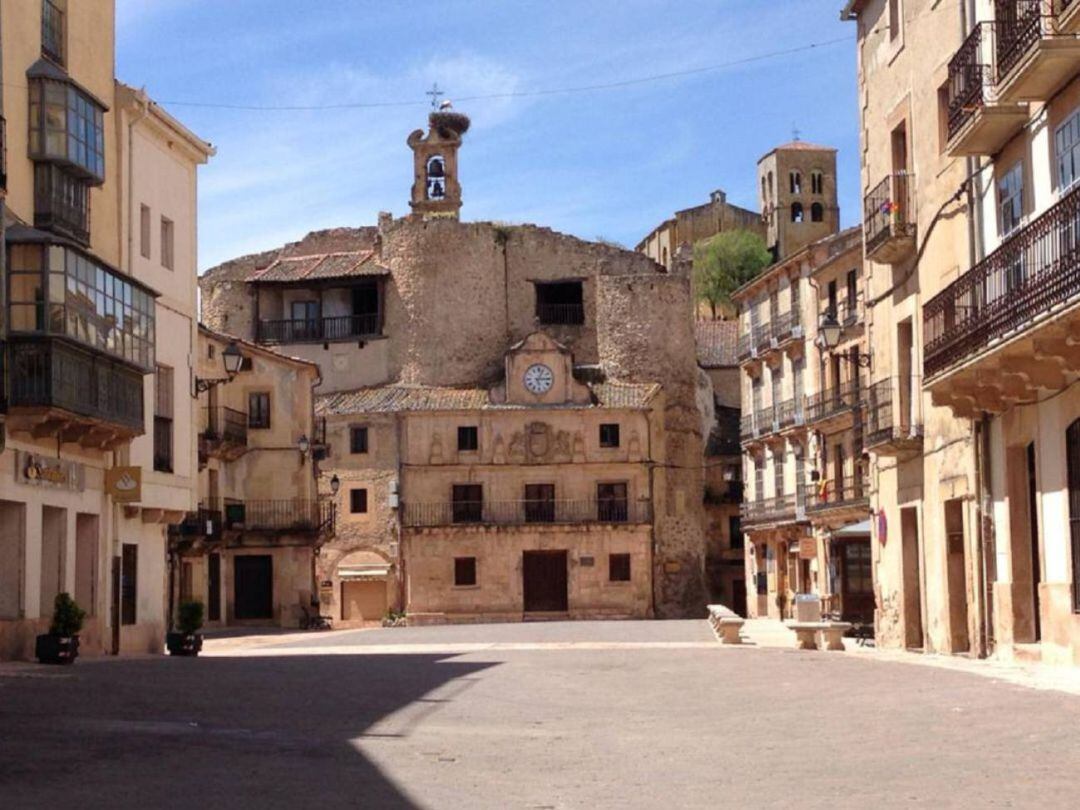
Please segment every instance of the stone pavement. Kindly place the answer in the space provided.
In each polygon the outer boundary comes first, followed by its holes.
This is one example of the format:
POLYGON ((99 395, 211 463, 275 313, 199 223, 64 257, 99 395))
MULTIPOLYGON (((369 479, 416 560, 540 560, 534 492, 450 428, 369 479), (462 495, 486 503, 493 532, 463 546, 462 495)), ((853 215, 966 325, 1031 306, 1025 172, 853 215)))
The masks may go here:
POLYGON ((1076 762, 1080 761, 1080 697, 1027 688, 947 666, 912 666, 874 653, 830 653, 759 647, 720 647, 704 621, 496 625, 285 634, 245 645, 244 638, 214 638, 200 659, 82 660, 68 670, 13 663, 0 668, 0 807, 182 807, 545 808, 973 806, 1075 807, 1076 762))

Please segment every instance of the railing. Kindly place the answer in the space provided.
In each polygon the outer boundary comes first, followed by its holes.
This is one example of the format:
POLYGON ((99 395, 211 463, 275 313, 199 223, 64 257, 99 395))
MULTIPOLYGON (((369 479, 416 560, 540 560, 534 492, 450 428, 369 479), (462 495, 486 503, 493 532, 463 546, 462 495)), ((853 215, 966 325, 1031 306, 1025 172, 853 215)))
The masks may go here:
POLYGON ((737 358, 740 360, 744 360, 750 357, 752 352, 751 337, 749 333, 744 333, 737 336, 737 358))
POLYGON ((197 510, 186 513, 181 523, 176 525, 176 533, 183 536, 205 537, 216 540, 220 535, 223 524, 221 511, 210 504, 200 503, 197 510))
POLYGON ((981 22, 975 26, 948 65, 948 119, 947 134, 949 139, 955 137, 986 103, 986 90, 993 77, 990 61, 993 48, 987 47, 993 42, 994 26, 992 22, 981 22))
POLYGON ((741 518, 744 526, 780 521, 786 519, 794 520, 796 516, 797 499, 794 493, 784 495, 744 502, 741 509, 741 518))
POLYGON ((381 317, 379 312, 359 315, 337 316, 309 319, 259 320, 257 328, 257 342, 270 344, 277 343, 285 344, 293 343, 335 341, 379 335, 381 317))
POLYGON ((446 502, 432 503, 405 503, 403 511, 404 526, 416 528, 474 524, 512 526, 532 524, 604 524, 621 523, 640 524, 652 522, 651 506, 650 502, 616 498, 592 500, 543 500, 446 502))
POLYGON ((774 409, 770 406, 743 416, 740 421, 740 435, 743 440, 755 438, 770 432, 773 427, 773 419, 774 409))
POLYGON ((226 502, 224 509, 224 528, 263 531, 287 531, 306 532, 321 531, 331 526, 333 521, 333 503, 326 499, 283 499, 279 500, 251 500, 226 502))
POLYGON ((869 486, 867 481, 861 476, 844 476, 843 480, 826 479, 811 486, 807 494, 807 512, 814 512, 847 507, 855 507, 868 502, 869 494, 869 486))
POLYGON ((218 406, 204 408, 204 424, 203 437, 210 441, 241 445, 247 445, 248 418, 246 413, 232 408, 218 406))
POLYGON ((866 411, 865 430, 865 445, 869 448, 897 439, 916 439, 922 435, 922 426, 912 419, 912 407, 918 400, 921 389, 921 381, 917 376, 909 379, 887 378, 876 382, 867 388, 865 396, 866 411), (900 392, 901 385, 908 386, 906 407, 900 392))
POLYGON ((536 303, 536 318, 540 324, 551 325, 582 325, 585 319, 583 303, 536 303))
POLYGON ((781 430, 791 426, 804 424, 805 416, 802 398, 792 398, 784 401, 775 407, 774 416, 776 422, 781 430))
POLYGON ((89 187, 85 182, 69 175, 53 164, 39 163, 34 167, 34 227, 53 230, 70 237, 86 245, 90 238, 90 218, 89 187))
POLYGON ((52 0, 45 0, 42 4, 42 29, 41 46, 44 54, 58 63, 63 64, 65 59, 64 48, 64 11, 52 0))
POLYGON ((721 488, 707 487, 706 486, 704 500, 706 504, 715 505, 720 505, 741 503, 743 498, 744 488, 742 481, 731 481, 725 483, 721 488))
POLYGON ((123 426, 142 434, 145 428, 143 406, 143 378, 141 374, 104 357, 99 357, 50 339, 39 339, 30 341, 8 342, 6 352, 8 407, 58 408, 85 417, 123 426))
POLYGON ((753 346, 760 351, 769 347, 771 340, 772 331, 770 322, 755 325, 752 330, 752 336, 753 346))
POLYGON ((772 321, 771 334, 772 339, 781 342, 794 335, 794 330, 800 326, 800 322, 798 312, 790 310, 779 315, 772 321))
POLYGON ((807 404, 807 422, 813 422, 828 418, 853 409, 859 406, 862 395, 862 389, 857 379, 851 379, 833 388, 824 390, 808 397, 807 404))
POLYGON ((995 5, 997 77, 998 83, 1010 73, 1050 27, 1050 21, 1054 15, 1053 7, 1045 0, 996 0, 995 5))
POLYGON ((872 190, 864 198, 864 228, 866 253, 869 257, 882 243, 897 237, 912 237, 915 232, 915 214, 913 196, 914 176, 902 171, 887 176, 872 190))
POLYGON ((1024 327, 1035 318, 1080 296, 1080 187, 1076 187, 1039 217, 1004 241, 995 251, 925 304, 923 310, 925 327, 924 366, 926 377, 932 377, 986 348, 990 342, 1024 327))

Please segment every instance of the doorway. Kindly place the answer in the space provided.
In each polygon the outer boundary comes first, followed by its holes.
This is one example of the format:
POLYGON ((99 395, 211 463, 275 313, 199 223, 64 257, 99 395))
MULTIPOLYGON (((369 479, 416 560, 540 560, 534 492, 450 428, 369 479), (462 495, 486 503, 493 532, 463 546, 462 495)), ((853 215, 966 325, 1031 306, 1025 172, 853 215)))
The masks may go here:
POLYGON ((841 602, 841 617, 843 621, 866 623, 873 623, 874 597, 872 577, 872 558, 870 540, 865 540, 847 540, 842 545, 841 602))
POLYGON ((41 528, 41 563, 39 584, 40 602, 40 615, 47 617, 52 615, 55 597, 64 590, 65 576, 65 565, 67 538, 67 509, 43 505, 41 528))
POLYGON ((747 598, 746 581, 743 579, 735 579, 732 584, 732 610, 738 615, 747 619, 747 598))
POLYGON ((97 515, 77 513, 75 533, 75 600, 88 616, 94 616, 97 612, 99 541, 99 520, 97 515))
POLYGON ((378 621, 387 613, 387 589, 385 581, 345 581, 341 583, 342 621, 378 621))
POLYGON ((1030 443, 1026 449, 1027 488, 1029 535, 1031 558, 1032 607, 1034 637, 1033 641, 1037 642, 1041 640, 1041 617, 1039 587, 1041 582, 1041 559, 1039 541, 1037 481, 1036 476, 1036 462, 1035 443, 1030 443))
POLYGON ((208 621, 221 621, 221 612, 220 608, 221 602, 220 594, 221 584, 220 572, 221 568, 221 559, 220 554, 212 553, 208 555, 208 621))
POLYGON ((273 591, 272 584, 273 576, 272 557, 268 555, 245 555, 233 557, 234 579, 235 618, 239 620, 273 619, 273 591))
POLYGON ((524 612, 566 612, 568 608, 568 578, 567 551, 523 551, 523 574, 524 612))
POLYGON ((924 619, 922 605, 922 577, 921 554, 917 510, 915 506, 900 509, 903 579, 903 622, 905 647, 909 649, 922 649, 924 645, 924 619))
POLYGON ((970 647, 966 572, 967 564, 963 509, 963 500, 953 499, 945 502, 944 509, 946 541, 948 600, 950 626, 951 652, 955 653, 968 651, 970 647))

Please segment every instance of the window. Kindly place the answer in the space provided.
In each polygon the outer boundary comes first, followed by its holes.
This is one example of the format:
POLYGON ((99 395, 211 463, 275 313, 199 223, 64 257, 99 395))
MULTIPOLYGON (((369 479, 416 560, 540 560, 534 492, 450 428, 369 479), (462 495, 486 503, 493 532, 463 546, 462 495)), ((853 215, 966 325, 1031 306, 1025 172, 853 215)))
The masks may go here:
POLYGON ((213 360, 215 357, 215 347, 213 343, 207 343, 207 358, 213 360))
POLYGON ((155 471, 171 473, 173 469, 173 404, 174 400, 173 369, 159 364, 156 369, 154 384, 154 402, 153 465, 155 471))
POLYGON ((734 550, 743 549, 745 546, 745 539, 741 529, 741 519, 739 515, 729 516, 729 528, 730 548, 734 550))
POLYGON ((1003 238, 1013 232, 1020 224, 1023 213, 1022 205, 1023 191, 1023 163, 1019 161, 998 179, 998 199, 1000 236, 1003 238))
POLYGON ((473 452, 478 451, 478 428, 475 426, 459 426, 457 430, 457 446, 459 452, 473 452))
POLYGON ((889 35, 890 41, 895 41, 900 34, 901 30, 902 15, 901 8, 901 0, 888 0, 889 26, 889 35))
POLYGON ((474 586, 477 584, 476 567, 476 557, 459 557, 454 559, 454 585, 458 587, 463 587, 474 586))
POLYGON ((838 287, 836 279, 829 281, 827 286, 828 306, 826 313, 829 318, 834 320, 838 319, 838 287))
POLYGON ((791 205, 791 222, 796 223, 802 223, 804 220, 804 212, 802 204, 798 202, 796 202, 791 205))
POLYGON ((774 486, 774 496, 779 498, 784 495, 785 488, 784 473, 784 456, 777 451, 773 456, 774 486))
POLYGON ((1080 174, 1080 110, 1074 113, 1062 124, 1055 130, 1055 152, 1057 163, 1057 178, 1059 190, 1065 190, 1071 187, 1080 174))
POLYGON ((527 523, 555 522, 555 484, 527 484, 524 489, 525 495, 525 519, 527 523))
POLYGON ((344 319, 330 319, 327 325, 328 337, 341 338, 339 337, 376 335, 381 333, 382 325, 381 303, 382 295, 380 282, 368 280, 360 283, 352 288, 352 315, 350 328, 346 331, 334 325, 344 319))
POLYGON ((427 199, 437 201, 445 199, 446 187, 444 158, 440 155, 433 155, 427 159, 426 167, 427 173, 426 187, 427 199))
POLYGON ((476 484, 467 484, 463 485, 452 485, 452 517, 454 523, 475 523, 482 521, 483 509, 483 496, 482 485, 476 484))
POLYGON ((811 174, 811 179, 812 193, 816 195, 820 195, 824 193, 824 180, 822 172, 814 170, 811 174))
POLYGON ((270 394, 267 392, 251 392, 248 397, 248 424, 249 428, 258 429, 269 429, 271 424, 270 409, 270 394))
POLYGON ((609 554, 609 581, 614 582, 627 582, 631 581, 631 554, 620 553, 620 554, 609 554))
POLYGON ((811 222, 824 222, 824 208, 822 204, 818 202, 814 202, 811 206, 811 222))
POLYGON ((581 280, 571 282, 541 283, 535 284, 536 294, 536 318, 540 324, 553 325, 579 325, 584 323, 583 287, 581 280))
POLYGON ((151 211, 148 205, 140 204, 140 253, 143 258, 149 259, 151 256, 151 211))
POLYGON ((1070 425, 1066 432, 1066 450, 1068 497, 1072 560, 1072 593, 1073 611, 1080 614, 1080 419, 1070 425))
POLYGON ((83 244, 88 244, 90 236, 90 187, 88 183, 70 174, 56 164, 39 163, 34 166, 34 227, 52 230, 69 237, 83 244))
POLYGON ((161 242, 160 246, 162 266, 170 270, 174 270, 174 225, 173 221, 163 216, 160 223, 160 236, 161 242))
POLYGON ((30 76, 29 87, 30 106, 29 155, 32 160, 61 161, 74 173, 96 185, 103 183, 105 171, 103 109, 85 93, 72 84, 62 81, 30 76))
POLYGON ((291 327, 293 340, 316 340, 320 338, 319 307, 319 302, 315 300, 299 300, 290 302, 291 327))
POLYGON ((137 620, 137 568, 138 546, 134 544, 122 544, 121 571, 121 625, 134 625, 137 620))
POLYGON ((602 522, 626 522, 628 518, 628 508, 627 485, 624 481, 620 483, 601 483, 597 485, 598 520, 602 522))
POLYGON ((801 173, 797 171, 792 171, 789 175, 790 192, 793 194, 801 194, 801 173))
POLYGON ((607 423, 599 425, 599 439, 600 447, 605 448, 618 448, 620 445, 620 426, 616 423, 607 423))
POLYGON ((365 454, 369 452, 368 429, 366 426, 355 426, 350 428, 350 452, 353 454, 365 454))
POLYGON ((368 492, 366 488, 356 488, 350 490, 350 512, 353 514, 366 514, 368 511, 368 492))
POLYGON ((41 49, 43 54, 58 64, 64 65, 66 52, 65 43, 66 35, 65 14, 66 0, 42 0, 41 49))

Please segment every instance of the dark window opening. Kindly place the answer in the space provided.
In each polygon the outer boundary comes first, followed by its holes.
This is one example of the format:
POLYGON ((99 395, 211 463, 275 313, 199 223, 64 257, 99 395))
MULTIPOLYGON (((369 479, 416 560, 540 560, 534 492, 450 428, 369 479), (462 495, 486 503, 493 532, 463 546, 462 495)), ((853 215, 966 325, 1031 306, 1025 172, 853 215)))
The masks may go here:
POLYGON ((65 0, 43 0, 42 5, 41 44, 42 53, 53 61, 61 65, 65 64, 65 0))
POLYGON ((555 325, 580 325, 584 323, 583 282, 574 282, 540 283, 535 284, 536 294, 536 317, 540 324, 555 325))
POLYGON ((732 550, 744 549, 745 545, 745 540, 741 528, 741 520, 740 516, 729 516, 729 523, 730 547, 732 550))
POLYGON ((155 471, 173 473, 173 368, 159 365, 156 370, 154 382, 154 393, 155 403, 153 431, 153 467, 155 471))
POLYGON ((824 222, 824 208, 822 204, 816 202, 811 205, 811 220, 814 222, 824 222))
POLYGON ((296 340, 307 340, 318 339, 320 326, 319 313, 319 302, 315 300, 301 300, 291 302, 290 311, 293 334, 296 340))
POLYGON ((352 427, 350 430, 350 452, 353 454, 363 454, 368 453, 369 444, 368 443, 368 427, 352 427))
POLYGON ((525 520, 530 523, 555 522, 555 486, 551 484, 527 484, 525 488, 525 520))
POLYGON ((599 440, 601 448, 618 448, 620 445, 620 425, 615 423, 600 424, 599 431, 599 440))
POLYGON ((602 522, 626 522, 628 517, 627 483, 602 483, 597 485, 598 520, 602 522))
POLYGON ((49 229, 72 238, 83 244, 88 244, 90 235, 90 187, 87 182, 75 177, 54 164, 41 163, 34 166, 34 223, 36 227, 49 229))
POLYGON ((454 559, 454 586, 474 586, 477 584, 476 567, 476 557, 459 557, 454 559))
POLYGON ((366 514, 368 510, 368 491, 364 487, 350 490, 350 512, 353 514, 366 514))
POLYGON ((468 484, 464 485, 452 485, 452 518, 454 523, 476 523, 482 521, 483 511, 483 496, 482 485, 476 484, 468 484))
POLYGON ((631 581, 631 554, 609 554, 609 581, 614 582, 627 582, 631 581))
POLYGON ((248 427, 254 429, 269 429, 271 425, 270 410, 270 394, 267 392, 254 392, 249 394, 248 401, 248 427))
POLYGON ((802 223, 804 220, 804 212, 802 204, 797 202, 791 204, 791 222, 796 223, 802 223))
POLYGON ((475 426, 460 426, 457 430, 457 443, 459 452, 471 452, 478 451, 478 428, 475 426))
POLYGON ((368 281, 352 288, 352 308, 351 331, 347 333, 355 336, 364 335, 376 335, 381 333, 381 295, 380 286, 377 281, 368 281))

